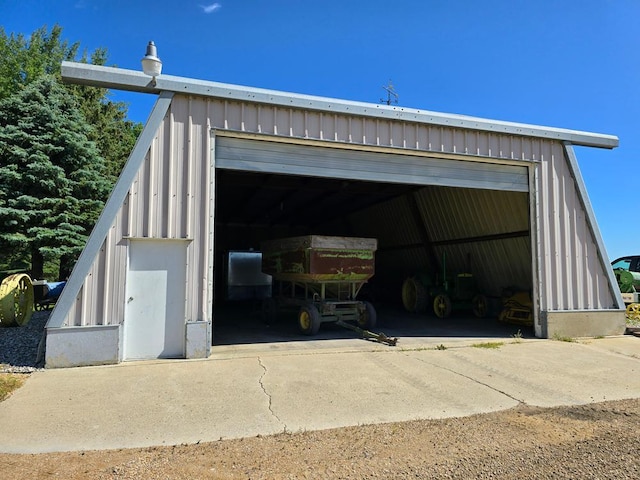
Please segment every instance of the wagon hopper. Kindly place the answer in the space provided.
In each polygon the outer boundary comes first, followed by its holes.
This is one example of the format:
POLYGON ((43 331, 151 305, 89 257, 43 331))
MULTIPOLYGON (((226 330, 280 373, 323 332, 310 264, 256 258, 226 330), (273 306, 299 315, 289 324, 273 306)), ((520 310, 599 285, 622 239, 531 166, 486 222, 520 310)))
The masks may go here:
POLYGON ((374 329, 376 322, 376 311, 371 303, 357 299, 360 290, 374 274, 375 252, 377 248, 377 240, 369 238, 341 237, 313 235, 265 241, 261 243, 263 272, 272 276, 274 281, 273 291, 274 296, 265 300, 263 306, 264 319, 270 322, 277 318, 279 310, 284 307, 298 307, 298 323, 302 333, 312 335, 317 333, 322 323, 333 322, 355 321, 362 329, 374 329))

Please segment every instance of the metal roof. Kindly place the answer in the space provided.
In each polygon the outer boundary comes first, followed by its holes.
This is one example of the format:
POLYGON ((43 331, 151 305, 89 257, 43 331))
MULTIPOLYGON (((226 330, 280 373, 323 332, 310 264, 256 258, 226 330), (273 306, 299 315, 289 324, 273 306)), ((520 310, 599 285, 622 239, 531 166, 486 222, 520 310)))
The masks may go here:
POLYGON ((619 144, 618 136, 534 125, 493 120, 461 115, 434 112, 390 105, 359 102, 234 85, 167 75, 160 75, 153 81, 150 77, 139 71, 65 61, 62 65, 62 77, 65 82, 88 85, 112 89, 158 94, 162 91, 249 102, 328 112, 339 114, 388 119, 458 128, 556 140, 576 145, 615 149, 619 144))

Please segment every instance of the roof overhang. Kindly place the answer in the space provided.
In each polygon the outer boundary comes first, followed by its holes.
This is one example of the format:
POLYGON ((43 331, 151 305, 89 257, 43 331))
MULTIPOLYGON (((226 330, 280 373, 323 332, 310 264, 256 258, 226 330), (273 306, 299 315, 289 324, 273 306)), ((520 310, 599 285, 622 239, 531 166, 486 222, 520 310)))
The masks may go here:
POLYGON ((492 120, 468 116, 434 112, 389 105, 358 102, 263 89, 166 75, 161 75, 153 79, 139 71, 65 61, 62 65, 62 78, 65 82, 119 90, 157 94, 163 91, 184 94, 266 104, 349 115, 353 115, 420 123, 448 127, 555 140, 577 145, 612 149, 620 144, 617 136, 534 125, 492 120))

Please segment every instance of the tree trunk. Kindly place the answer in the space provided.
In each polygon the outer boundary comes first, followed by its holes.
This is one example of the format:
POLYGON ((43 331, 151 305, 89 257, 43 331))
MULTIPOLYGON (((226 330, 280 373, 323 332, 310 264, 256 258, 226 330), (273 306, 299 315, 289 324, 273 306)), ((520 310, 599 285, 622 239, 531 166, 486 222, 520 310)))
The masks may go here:
POLYGON ((44 259, 42 255, 37 249, 33 249, 31 256, 31 275, 32 279, 43 279, 44 274, 43 273, 44 263, 44 259))
POLYGON ((59 269, 59 276, 58 281, 66 281, 69 277, 73 268, 75 259, 68 256, 63 256, 60 258, 59 269))

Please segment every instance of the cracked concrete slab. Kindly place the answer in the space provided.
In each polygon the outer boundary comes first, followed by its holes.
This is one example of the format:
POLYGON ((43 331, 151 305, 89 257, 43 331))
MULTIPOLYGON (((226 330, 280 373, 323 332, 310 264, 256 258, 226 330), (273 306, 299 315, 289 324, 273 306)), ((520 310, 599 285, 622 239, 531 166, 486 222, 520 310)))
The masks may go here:
POLYGON ((515 401, 473 381, 456 376, 442 369, 429 368, 409 354, 394 352, 370 352, 337 355, 333 354, 295 357, 295 361, 285 357, 270 357, 265 360, 271 374, 266 380, 266 387, 272 394, 272 408, 291 431, 322 429, 358 424, 391 422, 423 418, 439 418, 466 415, 509 408, 518 405, 515 401))
MULTIPOLYGON (((548 407, 633 398, 640 394, 640 361, 626 355, 617 354, 580 342, 540 341, 506 344, 498 349, 474 348, 453 349, 445 351, 440 355, 429 355, 424 351, 414 356, 434 368, 446 369, 474 380, 529 405, 548 407)), ((640 353, 640 341, 634 346, 640 353)))
POLYGON ((507 341, 498 349, 480 348, 453 340, 444 351, 429 343, 412 342, 411 348, 380 348, 367 342, 335 342, 316 349, 295 344, 289 349, 265 344, 212 356, 206 360, 180 360, 128 363, 112 366, 49 370, 34 373, 22 388, 0 405, 0 452, 26 453, 138 447, 202 442, 277 433, 375 423, 469 415, 511 408, 520 402, 541 406, 568 405, 640 397, 640 339, 631 336, 579 341, 574 343, 546 340, 507 341))
POLYGON ((257 358, 258 362, 262 369, 263 369, 263 373, 259 380, 259 384, 265 395, 268 399, 268 406, 269 412, 273 415, 276 420, 282 424, 282 431, 286 431, 288 426, 284 425, 278 416, 273 410, 272 403, 272 396, 267 390, 264 383, 263 379, 267 373, 267 369, 260 357, 257 358))
POLYGON ((282 432, 282 424, 269 412, 269 401, 259 382, 264 370, 254 357, 231 361, 175 361, 127 363, 113 366, 47 370, 34 373, 22 388, 0 405, 0 451, 16 453, 124 448, 212 441, 222 438, 235 438, 282 432))

